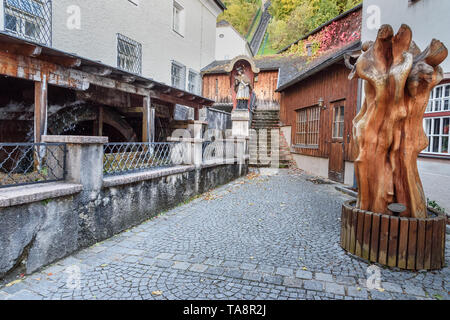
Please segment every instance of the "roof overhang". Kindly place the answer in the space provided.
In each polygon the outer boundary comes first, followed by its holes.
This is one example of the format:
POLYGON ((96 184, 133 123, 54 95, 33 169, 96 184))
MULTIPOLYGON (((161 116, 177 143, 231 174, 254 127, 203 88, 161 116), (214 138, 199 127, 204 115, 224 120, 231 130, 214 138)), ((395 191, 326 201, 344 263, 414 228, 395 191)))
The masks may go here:
POLYGON ((312 76, 317 73, 342 60, 344 60, 344 55, 349 52, 352 52, 361 48, 361 42, 358 42, 353 45, 340 50, 335 53, 316 66, 303 73, 300 73, 298 76, 276 89, 276 92, 281 92, 298 83, 312 76))
POLYGON ((104 64, 100 62, 80 57, 74 54, 68 53, 15 37, 4 32, 0 32, 0 57, 4 62, 6 66, 1 68, 0 75, 8 76, 41 82, 42 71, 48 72, 48 84, 83 91, 88 89, 90 85, 98 86, 142 96, 146 96, 172 103, 180 104, 195 108, 214 105, 214 101, 192 93, 167 85, 163 83, 104 64))

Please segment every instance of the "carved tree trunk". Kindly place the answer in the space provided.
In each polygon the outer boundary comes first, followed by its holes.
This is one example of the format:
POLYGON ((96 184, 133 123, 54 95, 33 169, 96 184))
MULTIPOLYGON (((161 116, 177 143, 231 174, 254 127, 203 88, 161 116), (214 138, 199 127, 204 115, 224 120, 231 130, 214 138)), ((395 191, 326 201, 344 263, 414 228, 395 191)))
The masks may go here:
POLYGON ((417 155, 428 146, 428 141, 423 128, 423 118, 431 91, 443 78, 443 72, 439 65, 448 55, 447 48, 440 42, 433 39, 430 46, 422 53, 412 41, 412 30, 404 24, 395 36, 391 26, 385 24, 379 31, 376 41, 363 44, 363 54, 358 59, 350 78, 356 75, 365 80, 365 99, 362 109, 354 120, 354 139, 358 156, 355 164, 359 190, 357 207, 363 210, 389 214, 387 206, 392 203, 403 203, 408 209, 401 215, 407 217, 426 218, 427 208, 425 197, 417 166, 417 155))

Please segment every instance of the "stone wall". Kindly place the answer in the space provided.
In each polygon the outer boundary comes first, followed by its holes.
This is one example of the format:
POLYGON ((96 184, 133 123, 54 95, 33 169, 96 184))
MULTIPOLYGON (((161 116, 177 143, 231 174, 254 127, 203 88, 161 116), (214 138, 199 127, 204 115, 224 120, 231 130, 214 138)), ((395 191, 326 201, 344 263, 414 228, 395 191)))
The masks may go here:
POLYGON ((171 168, 139 174, 127 175, 103 179, 103 184, 100 188, 87 184, 78 184, 56 183, 46 186, 45 196, 39 195, 43 186, 33 186, 25 189, 25 193, 34 195, 19 199, 24 203, 17 200, 20 196, 16 191, 11 191, 12 197, 16 198, 15 202, 10 199, 8 203, 0 200, 0 278, 20 265, 24 266, 27 274, 33 272, 80 249, 104 240, 141 223, 195 196, 218 186, 229 182, 248 172, 247 164, 224 164, 215 166, 201 167, 188 166, 171 168))

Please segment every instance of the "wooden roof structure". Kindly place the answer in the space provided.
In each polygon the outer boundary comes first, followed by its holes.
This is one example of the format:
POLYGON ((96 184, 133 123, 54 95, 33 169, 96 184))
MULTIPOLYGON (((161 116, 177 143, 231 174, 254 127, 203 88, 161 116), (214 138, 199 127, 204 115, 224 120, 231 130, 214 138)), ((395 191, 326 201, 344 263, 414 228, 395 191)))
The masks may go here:
POLYGON ((99 87, 105 89, 106 95, 91 95, 90 98, 102 103, 108 99, 113 100, 117 97, 126 94, 136 95, 144 98, 143 112, 144 119, 148 119, 152 100, 157 100, 173 105, 177 104, 187 106, 195 109, 195 117, 197 121, 200 108, 214 105, 214 101, 192 93, 164 84, 160 82, 95 61, 38 44, 0 32, 0 76, 12 77, 35 82, 35 141, 40 142, 40 135, 36 133, 43 130, 47 106, 47 86, 51 85, 75 90, 79 92, 88 92, 90 87, 99 87))

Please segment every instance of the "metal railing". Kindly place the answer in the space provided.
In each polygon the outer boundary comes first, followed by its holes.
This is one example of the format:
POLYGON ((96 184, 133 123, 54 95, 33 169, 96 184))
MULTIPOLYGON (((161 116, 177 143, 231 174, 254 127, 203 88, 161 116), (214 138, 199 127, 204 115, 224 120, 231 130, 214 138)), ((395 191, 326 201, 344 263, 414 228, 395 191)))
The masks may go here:
POLYGON ((0 143, 0 188, 50 182, 62 181, 65 180, 66 170, 66 157, 67 149, 66 144, 60 143, 0 143))
POLYGON ((3 0, 4 12, 4 31, 20 38, 49 46, 52 46, 52 4, 51 0, 3 0))
POLYGON ((236 141, 230 139, 225 140, 207 141, 203 142, 202 154, 203 156, 203 162, 209 162, 213 160, 229 160, 236 159, 237 157, 236 141))
POLYGON ((105 176, 117 175, 151 169, 181 165, 186 154, 186 144, 182 143, 109 143, 104 145, 104 152, 103 171, 105 176))

